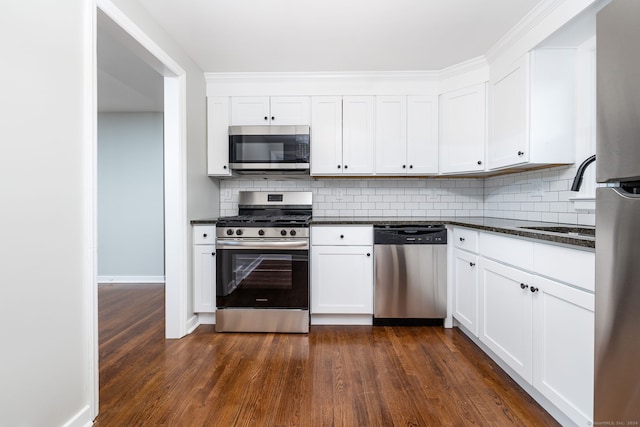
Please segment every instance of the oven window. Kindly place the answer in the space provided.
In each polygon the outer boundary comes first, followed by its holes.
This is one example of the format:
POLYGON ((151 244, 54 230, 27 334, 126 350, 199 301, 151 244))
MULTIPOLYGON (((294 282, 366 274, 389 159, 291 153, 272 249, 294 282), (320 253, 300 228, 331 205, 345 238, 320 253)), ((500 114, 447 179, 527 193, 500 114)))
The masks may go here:
POLYGON ((309 290, 309 273, 308 250, 294 250, 286 251, 276 250, 218 249, 217 254, 217 281, 216 285, 217 293, 217 306, 222 308, 239 307, 300 308, 308 308, 309 290))
POLYGON ((294 135, 276 135, 262 136, 254 135, 235 135, 230 137, 230 162, 236 163, 308 163, 309 159, 309 145, 308 136, 304 135, 300 136, 294 135))
POLYGON ((233 287, 242 286, 247 289, 292 289, 293 265, 293 255, 274 254, 266 255, 261 255, 236 255, 233 259, 232 271, 233 279, 233 287))

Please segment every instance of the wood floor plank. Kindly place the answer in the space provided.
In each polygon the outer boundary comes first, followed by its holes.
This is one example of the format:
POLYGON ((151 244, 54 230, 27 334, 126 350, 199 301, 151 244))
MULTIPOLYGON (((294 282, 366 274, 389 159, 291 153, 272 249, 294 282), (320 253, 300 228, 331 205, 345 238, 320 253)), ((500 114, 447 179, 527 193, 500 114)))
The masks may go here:
POLYGON ((212 325, 202 325, 190 335, 179 340, 164 340, 164 290, 162 286, 136 285, 110 285, 99 287, 100 383, 100 413, 95 422, 96 427, 125 426, 386 426, 554 426, 559 425, 470 340, 459 331, 432 327, 312 326, 309 334, 216 333, 212 325))

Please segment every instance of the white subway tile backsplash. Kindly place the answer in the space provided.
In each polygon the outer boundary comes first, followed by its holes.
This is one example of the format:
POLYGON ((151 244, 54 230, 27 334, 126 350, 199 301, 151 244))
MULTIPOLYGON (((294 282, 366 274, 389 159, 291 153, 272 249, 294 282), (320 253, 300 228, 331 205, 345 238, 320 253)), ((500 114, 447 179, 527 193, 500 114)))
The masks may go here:
POLYGON ((314 216, 393 216, 426 217, 451 216, 455 217, 480 216, 588 225, 595 225, 595 212, 576 212, 570 199, 577 194, 569 190, 576 168, 571 166, 499 176, 485 179, 471 178, 442 179, 406 178, 317 179, 251 179, 245 178, 221 180, 220 207, 222 216, 237 215, 238 191, 249 190, 265 191, 270 190, 311 191, 314 196, 314 216), (536 194, 535 188, 542 183, 542 195, 536 194), (228 189, 231 193, 231 200, 224 199, 228 189))

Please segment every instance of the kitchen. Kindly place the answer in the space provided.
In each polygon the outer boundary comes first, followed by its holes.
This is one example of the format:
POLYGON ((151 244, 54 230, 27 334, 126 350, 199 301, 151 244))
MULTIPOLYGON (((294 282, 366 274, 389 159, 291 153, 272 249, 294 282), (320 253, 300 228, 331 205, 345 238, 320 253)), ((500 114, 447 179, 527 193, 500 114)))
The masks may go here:
MULTIPOLYGON (((443 212, 451 209, 460 211, 454 212, 453 217, 464 216, 463 211, 469 211, 468 216, 476 216, 470 211, 481 210, 487 217, 487 211, 502 211, 502 207, 512 207, 508 214, 514 216, 532 214, 528 219, 543 221, 549 221, 551 217, 557 217, 559 222, 586 225, 592 225, 596 222, 591 208, 581 211, 569 211, 569 206, 577 202, 566 200, 548 201, 541 199, 557 191, 557 198, 566 196, 568 184, 575 173, 568 168, 559 167, 545 170, 526 172, 515 175, 505 175, 486 178, 462 178, 430 179, 422 180, 418 178, 372 178, 361 181, 366 183, 366 187, 356 187, 353 179, 323 180, 313 180, 309 181, 311 187, 318 186, 315 191, 326 198, 316 203, 332 203, 321 206, 325 209, 324 216, 338 216, 344 214, 339 211, 343 208, 345 216, 350 216, 349 210, 362 210, 362 203, 384 203, 379 206, 367 207, 366 210, 387 209, 385 203, 394 205, 400 202, 399 198, 407 197, 407 187, 402 184, 402 194, 398 189, 400 180, 408 182, 408 190, 424 188, 425 192, 417 196, 424 196, 425 202, 420 198, 416 203, 434 203, 434 210, 440 210, 436 216, 452 216, 449 212, 443 212), (360 207, 353 206, 344 208, 341 200, 363 195, 363 188, 365 193, 373 192, 374 199, 360 202, 360 207), (489 201, 487 188, 495 189, 494 199, 489 201), (395 200, 384 201, 385 195, 391 195, 395 200), (460 202, 455 199, 457 193, 461 193, 463 197, 460 202), (520 203, 520 208, 524 206, 525 210, 515 209, 515 203, 520 203), (461 203, 461 206, 455 205, 450 206, 449 203, 461 203), (428 201, 429 197, 438 198, 428 201), (420 183, 413 187, 415 181, 420 183), (440 203, 436 209, 435 203, 440 203), (376 197, 382 201, 376 201, 376 197)), ((526 51, 536 45, 543 39, 585 8, 588 4, 573 4, 572 7, 565 5, 550 15, 549 22, 541 24, 542 30, 538 27, 539 34, 532 30, 534 41, 525 38, 520 47, 512 47, 512 57, 520 57, 519 52, 526 51), (545 34, 541 37, 540 32, 545 34), (548 29, 546 34, 544 28, 548 29)), ((236 213, 233 203, 236 192, 235 182, 245 181, 231 179, 220 180, 220 215, 232 215, 236 213), (229 203, 225 209, 223 203, 229 203)), ((150 19, 140 7, 123 4, 119 6, 151 33, 158 33, 153 24, 149 24, 150 19)), ((272 181, 274 186, 283 186, 304 187, 303 181, 256 180, 248 183, 248 187, 267 188, 272 181)), ((190 207, 189 219, 218 216, 201 206, 196 208, 190 207)), ((216 95, 227 96, 253 96, 259 94, 257 90, 252 90, 251 85, 242 80, 239 84, 248 92, 242 93, 238 91, 227 95, 219 93, 216 95)), ((432 95, 442 90, 444 94, 457 88, 455 82, 457 77, 445 79, 432 95)), ((485 73, 485 81, 488 81, 487 70, 472 69, 471 76, 466 76, 462 79, 470 78, 472 84, 483 80, 476 75, 485 73)), ((351 96, 353 92, 344 91, 334 87, 332 95, 351 96)), ((201 112, 190 116, 203 127, 204 122, 201 112)), ((593 152, 589 152, 582 155, 574 154, 574 161, 579 162, 593 152)), ((387 95, 387 93, 369 89, 370 96, 387 95)), ((201 149, 200 154, 204 152, 204 144, 197 148, 191 142, 195 138, 190 138, 190 147, 196 150, 201 149)), ((400 93, 394 92, 393 95, 407 96, 413 94, 413 89, 400 93)), ((389 209, 389 216, 399 215, 406 216, 405 212, 393 212, 389 209)), ((187 134, 202 135, 202 130, 196 131, 189 130, 187 134)), ((413 199, 402 207, 396 210, 406 210, 408 203, 414 203, 413 199)), ((201 178, 190 177, 190 179, 202 182, 201 178)), ((201 83, 200 87, 204 94, 205 86, 201 83)), ((357 89, 350 85, 352 91, 357 89)), ((425 207, 416 209, 424 211, 425 207)))

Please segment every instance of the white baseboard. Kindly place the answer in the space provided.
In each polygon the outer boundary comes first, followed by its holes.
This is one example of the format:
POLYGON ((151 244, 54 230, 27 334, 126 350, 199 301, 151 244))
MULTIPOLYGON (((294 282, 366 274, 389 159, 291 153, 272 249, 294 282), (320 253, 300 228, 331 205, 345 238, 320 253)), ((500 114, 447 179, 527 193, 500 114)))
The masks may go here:
POLYGON ((97 279, 98 284, 121 283, 143 284, 156 283, 165 283, 165 276, 98 276, 97 279))
POLYGON ((199 324, 203 324, 212 325, 216 323, 216 317, 215 313, 199 313, 198 316, 198 320, 199 324))
POLYGON ((194 314, 194 315, 190 317, 187 321, 186 327, 187 329, 187 334, 191 334, 197 327, 200 323, 198 314, 194 314))
POLYGON ((370 314, 311 314, 311 325, 372 325, 373 321, 373 316, 370 314))
POLYGON ((93 425, 93 421, 90 415, 90 406, 88 405, 83 408, 75 415, 68 421, 62 427, 89 427, 93 425))

